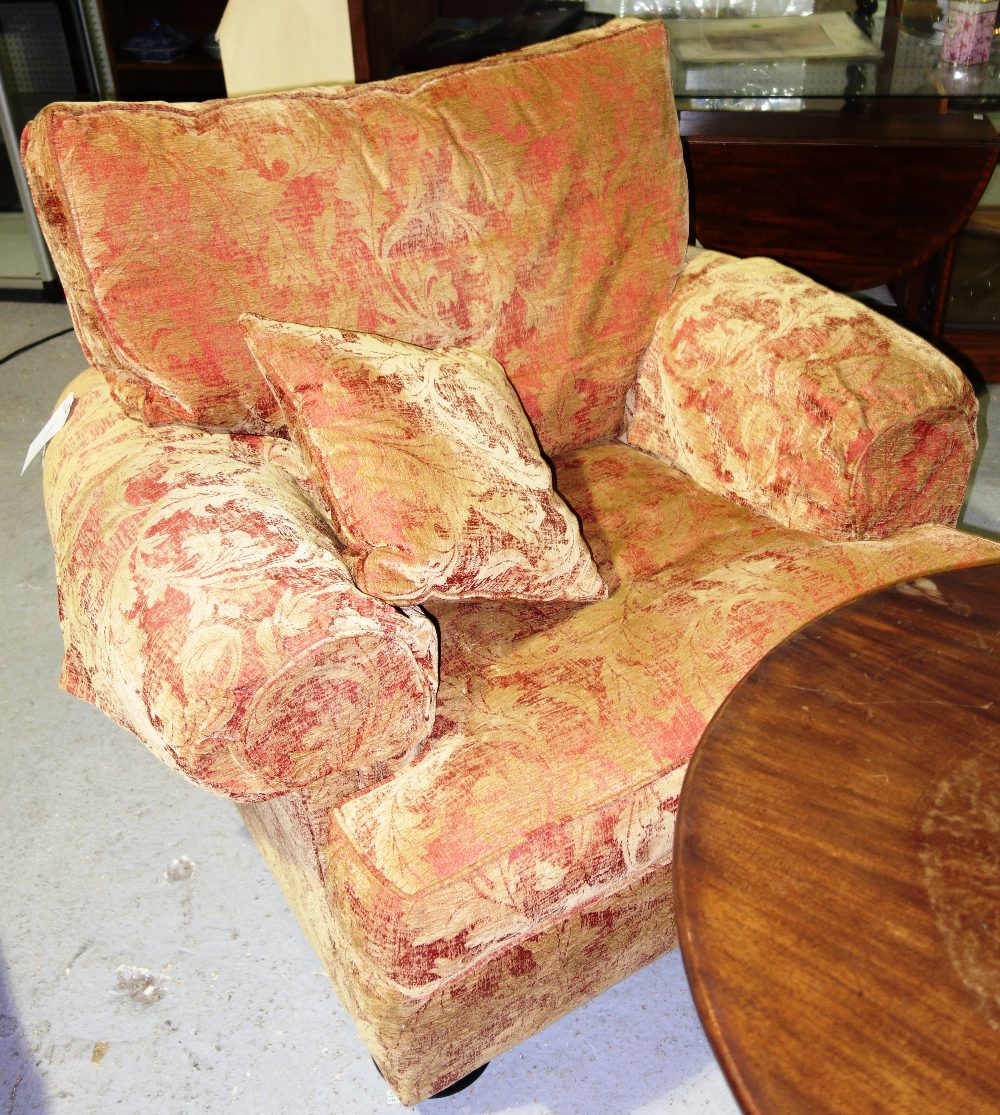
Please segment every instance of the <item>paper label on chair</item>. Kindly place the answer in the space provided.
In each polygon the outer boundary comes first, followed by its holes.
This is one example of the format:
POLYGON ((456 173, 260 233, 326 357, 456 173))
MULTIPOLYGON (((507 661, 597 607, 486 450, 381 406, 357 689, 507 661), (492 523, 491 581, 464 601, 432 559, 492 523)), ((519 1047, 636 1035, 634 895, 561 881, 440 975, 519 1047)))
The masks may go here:
POLYGON ((32 461, 52 438, 64 425, 67 420, 75 398, 71 391, 64 399, 29 446, 20 474, 22 477, 32 461))

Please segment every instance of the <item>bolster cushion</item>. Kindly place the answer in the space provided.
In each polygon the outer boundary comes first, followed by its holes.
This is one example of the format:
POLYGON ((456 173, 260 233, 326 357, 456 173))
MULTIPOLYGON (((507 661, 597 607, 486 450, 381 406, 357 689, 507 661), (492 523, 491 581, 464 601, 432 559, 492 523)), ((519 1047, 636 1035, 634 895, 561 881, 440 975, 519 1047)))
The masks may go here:
POLYGON ((629 394, 627 440, 677 466, 704 487, 766 514, 782 524, 835 539, 884 537, 925 521, 955 524, 977 446, 975 394, 958 368, 935 348, 854 299, 834 293, 770 259, 738 259, 706 250, 690 260, 658 325, 629 394))
POLYGON ((186 426, 150 427, 125 416, 96 372, 87 372, 70 386, 75 399, 68 423, 49 445, 45 457, 45 502, 55 547, 61 619, 66 646, 62 686, 94 703, 181 773, 212 790, 243 801, 260 800, 327 776, 335 793, 346 796, 414 757, 432 728, 437 680, 437 642, 431 620, 417 609, 405 612, 363 594, 353 584, 308 487, 305 465, 294 445, 274 438, 214 434, 186 426))

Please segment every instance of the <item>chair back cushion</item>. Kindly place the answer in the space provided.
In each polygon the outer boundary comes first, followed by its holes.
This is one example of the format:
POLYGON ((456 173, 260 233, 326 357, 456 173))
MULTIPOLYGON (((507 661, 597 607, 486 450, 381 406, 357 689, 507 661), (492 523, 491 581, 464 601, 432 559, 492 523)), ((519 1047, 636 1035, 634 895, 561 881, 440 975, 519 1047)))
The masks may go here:
POLYGON ((302 324, 379 333, 430 348, 453 346, 481 349, 504 365, 548 453, 616 434, 623 420, 625 393, 679 268, 687 238, 687 191, 662 24, 629 20, 474 64, 355 87, 296 91, 184 106, 159 103, 52 104, 31 123, 21 146, 33 194, 85 351, 131 416, 252 432, 275 431, 281 416, 244 343, 237 317, 245 311, 302 324))

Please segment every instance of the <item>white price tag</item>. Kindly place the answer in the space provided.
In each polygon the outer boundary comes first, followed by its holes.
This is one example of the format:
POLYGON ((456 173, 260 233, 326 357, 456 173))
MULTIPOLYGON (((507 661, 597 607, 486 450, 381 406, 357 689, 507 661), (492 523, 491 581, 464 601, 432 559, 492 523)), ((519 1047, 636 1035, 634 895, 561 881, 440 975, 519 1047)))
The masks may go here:
POLYGON ((63 400, 30 445, 20 474, 22 477, 32 461, 59 430, 63 427, 69 416, 75 398, 71 391, 63 400))

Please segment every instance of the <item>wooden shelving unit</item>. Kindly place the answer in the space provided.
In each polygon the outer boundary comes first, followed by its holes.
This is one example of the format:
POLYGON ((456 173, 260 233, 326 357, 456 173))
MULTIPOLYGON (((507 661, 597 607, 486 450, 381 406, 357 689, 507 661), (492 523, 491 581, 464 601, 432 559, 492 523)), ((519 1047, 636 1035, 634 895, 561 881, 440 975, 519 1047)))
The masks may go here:
MULTIPOLYGON (((99 0, 118 99, 128 100, 161 99, 171 101, 193 101, 226 96, 221 63, 201 54, 196 46, 188 55, 169 63, 139 62, 124 51, 123 44, 134 34, 146 28, 154 17, 163 23, 200 36, 217 28, 227 4, 222 0, 99 0)), ((353 44, 356 76, 359 82, 383 78, 398 72, 397 60, 401 51, 414 41, 435 17, 483 17, 509 14, 517 8, 519 0, 347 0, 353 44)))
POLYGON ((201 52, 197 44, 184 56, 170 63, 138 61, 123 49, 123 45, 132 35, 145 29, 155 17, 165 24, 198 36, 216 29, 225 8, 225 0, 99 0, 117 95, 122 100, 138 100, 197 101, 226 95, 221 62, 201 52))
POLYGON ((403 49, 413 43, 434 18, 481 18, 510 15, 519 7, 520 0, 348 0, 356 77, 358 81, 378 80, 399 73, 398 58, 403 49))
MULTIPOLYGON (((153 19, 199 36, 217 28, 226 5, 224 0, 99 0, 117 95, 122 100, 161 99, 171 101, 193 101, 226 96, 221 63, 199 53, 197 46, 185 57, 169 63, 139 62, 122 49, 125 41, 148 26, 153 19)), ((516 7, 516 0, 348 0, 357 80, 364 81, 388 76, 394 72, 396 56, 437 16, 506 14, 516 7)))

